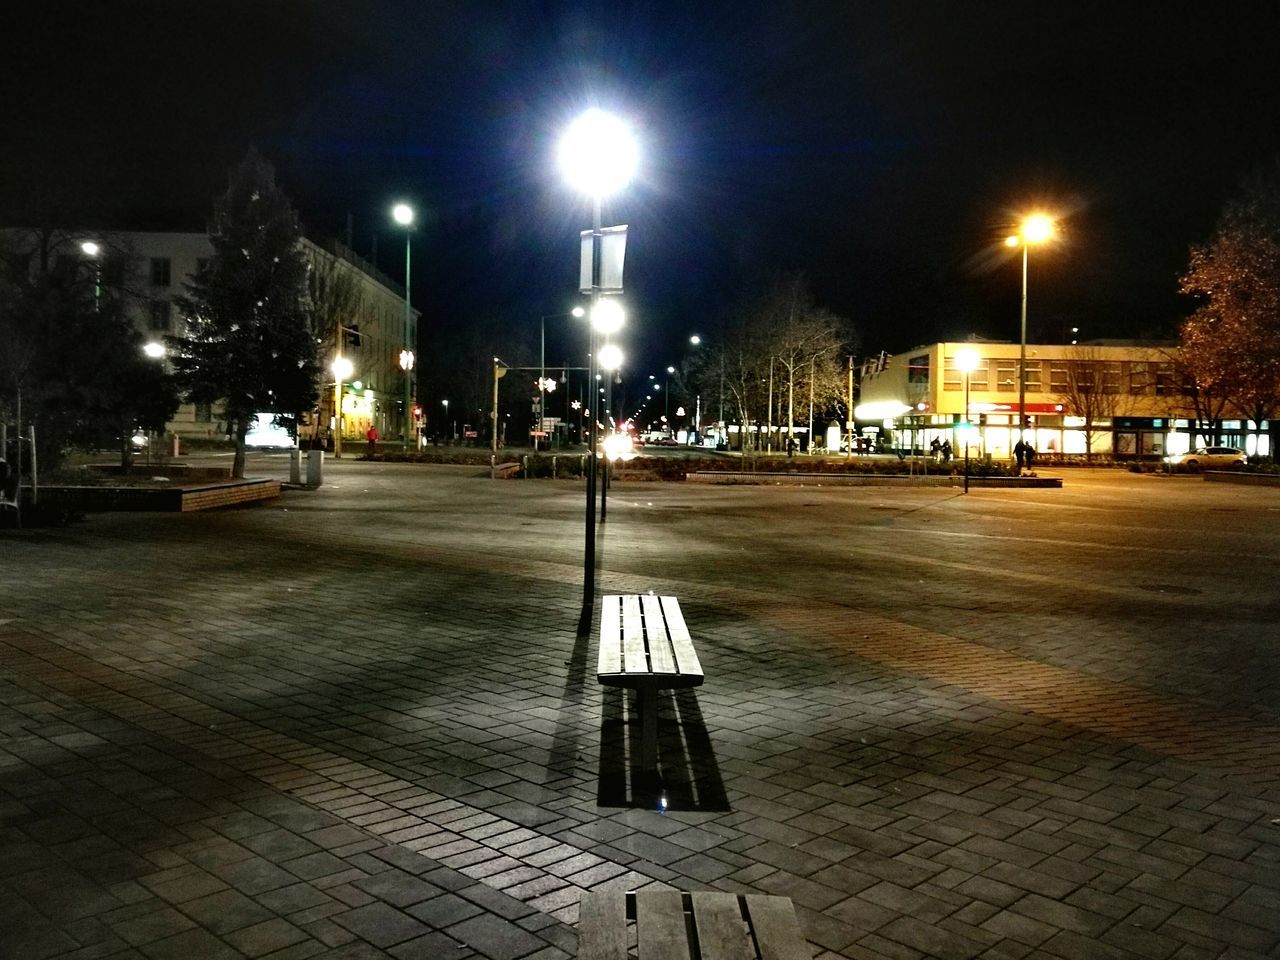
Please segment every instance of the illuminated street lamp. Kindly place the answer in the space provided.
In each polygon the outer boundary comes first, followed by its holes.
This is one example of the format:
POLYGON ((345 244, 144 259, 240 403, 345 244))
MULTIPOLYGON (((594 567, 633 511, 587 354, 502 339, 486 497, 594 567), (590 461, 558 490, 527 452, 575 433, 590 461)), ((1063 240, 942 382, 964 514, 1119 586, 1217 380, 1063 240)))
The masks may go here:
POLYGON ((401 420, 401 440, 407 449, 409 441, 409 426, 412 403, 411 397, 414 337, 412 327, 412 314, 410 298, 411 264, 411 237, 415 215, 414 209, 406 203, 398 203, 392 209, 392 216, 396 223, 405 228, 405 307, 403 337, 405 348, 400 352, 401 367, 404 378, 404 402, 401 420))
POLYGON ((142 349, 144 354, 148 357, 154 359, 158 359, 165 356, 165 347, 161 343, 152 341, 145 344, 142 349))
POLYGON ((1030 246, 1049 242, 1056 237, 1056 223, 1052 218, 1042 213, 1035 213, 1025 218, 1020 225, 1018 233, 1005 239, 1005 246, 1022 248, 1022 288, 1020 318, 1020 348, 1018 372, 1019 397, 1018 406, 1018 439, 1025 439, 1027 420, 1025 409, 1027 313, 1028 267, 1028 253, 1030 246))
POLYGON ((95 313, 100 311, 101 281, 101 262, 100 258, 101 248, 99 244, 92 240, 81 241, 80 249, 86 256, 94 260, 95 281, 94 294, 95 313))
POLYGON ((980 360, 976 351, 970 349, 961 349, 957 354, 955 360, 956 367, 964 373, 965 387, 964 428, 965 433, 964 442, 964 493, 968 494, 970 471, 970 456, 969 452, 971 428, 969 406, 971 372, 978 367, 980 360))
MULTIPOLYGON (((573 188, 588 196, 592 203, 591 270, 592 323, 589 338, 589 383, 594 381, 597 347, 597 314, 604 302, 601 298, 601 280, 603 237, 601 208, 603 199, 623 189, 635 174, 639 159, 638 144, 623 120, 597 108, 592 108, 580 115, 570 126, 559 143, 558 158, 563 175, 573 188)), ((590 607, 594 601, 596 467, 594 449, 589 457, 586 496, 583 606, 590 607)), ((595 399, 592 393, 588 420, 592 430, 592 447, 595 442, 595 399)))
POLYGON ((335 416, 334 445, 334 459, 341 459, 342 421, 342 384, 353 372, 351 361, 339 355, 331 364, 331 369, 335 376, 334 399, 335 416))
POLYGON ((453 438, 453 433, 452 424, 448 417, 449 399, 443 399, 442 404, 444 411, 445 418, 448 430, 448 436, 451 441, 453 438))

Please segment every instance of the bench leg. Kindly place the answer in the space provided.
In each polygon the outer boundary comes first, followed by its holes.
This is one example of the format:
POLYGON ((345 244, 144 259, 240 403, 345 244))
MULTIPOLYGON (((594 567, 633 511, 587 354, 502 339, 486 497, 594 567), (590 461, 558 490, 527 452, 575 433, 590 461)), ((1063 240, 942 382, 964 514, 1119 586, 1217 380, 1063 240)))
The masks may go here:
POLYGON ((653 688, 642 686, 637 691, 642 729, 642 764, 645 769, 651 771, 656 770, 658 739, 657 729, 658 713, 657 690, 653 688))

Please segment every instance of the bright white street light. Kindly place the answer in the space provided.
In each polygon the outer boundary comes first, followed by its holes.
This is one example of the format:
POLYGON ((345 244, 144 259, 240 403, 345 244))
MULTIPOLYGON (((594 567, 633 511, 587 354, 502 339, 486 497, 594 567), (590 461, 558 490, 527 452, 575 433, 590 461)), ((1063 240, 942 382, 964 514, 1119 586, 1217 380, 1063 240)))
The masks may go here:
POLYGON ((87 239, 80 244, 81 249, 84 254, 91 257, 96 257, 100 251, 100 247, 98 243, 87 239))
POLYGON ((692 345, 700 345, 701 341, 701 337, 695 333, 694 335, 690 336, 689 341, 692 345))
POLYGON ((399 362, 401 369, 407 371, 412 370, 415 360, 415 354, 411 351, 406 349, 399 352, 399 362))
POLYGON ((575 306, 570 312, 573 317, 578 318, 585 316, 586 312, 585 308, 581 306, 575 306))
POLYGON ((413 209, 410 205, 403 203, 399 203, 394 206, 392 210, 393 219, 399 224, 403 226, 407 226, 413 223, 415 214, 413 209))
POLYGON ((957 352, 955 360, 956 368, 962 372, 969 373, 976 369, 978 365, 979 359, 977 352, 971 349, 962 349, 957 352))
POLYGON ((150 358, 157 359, 165 356, 165 348, 162 343, 154 342, 148 342, 142 348, 145 355, 150 358))
POLYGON ((607 344, 599 350, 599 363, 601 368, 607 371, 615 370, 621 367, 623 362, 623 354, 620 348, 615 344, 607 344))
POLYGON ((560 168, 566 179, 574 188, 592 197, 600 198, 612 195, 625 187, 634 175, 638 165, 639 148, 625 121, 600 109, 592 108, 580 115, 570 126, 560 141, 558 155, 560 168))
POLYGON ((350 360, 344 357, 338 357, 331 363, 331 369, 337 380, 344 381, 348 379, 353 371, 353 366, 350 360))
POLYGON ((608 335, 618 332, 624 324, 625 314, 621 305, 614 299, 605 298, 598 301, 592 309, 591 320, 593 326, 597 332, 608 335))

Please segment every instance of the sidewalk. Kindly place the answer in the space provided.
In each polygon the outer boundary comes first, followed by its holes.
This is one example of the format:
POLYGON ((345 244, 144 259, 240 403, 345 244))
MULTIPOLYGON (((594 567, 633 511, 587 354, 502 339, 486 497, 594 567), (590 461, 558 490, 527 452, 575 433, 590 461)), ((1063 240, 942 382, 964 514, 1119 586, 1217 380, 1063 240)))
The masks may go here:
POLYGON ((1274 588, 1239 577, 1240 565, 1269 570, 1280 557, 1280 522, 1272 491, 1125 475, 1070 481, 1062 491, 833 490, 616 484, 601 538, 601 591, 679 594, 708 677, 704 687, 663 698, 662 784, 655 789, 630 764, 638 750, 621 693, 595 684, 593 637, 580 637, 582 490, 568 481, 490 482, 469 468, 329 463, 321 490, 289 492, 272 506, 202 515, 99 515, 78 526, 0 538, 0 957, 31 958, 576 957, 577 900, 601 887, 750 890, 791 896, 817 957, 1263 957, 1280 948, 1280 686, 1274 666, 1274 588))

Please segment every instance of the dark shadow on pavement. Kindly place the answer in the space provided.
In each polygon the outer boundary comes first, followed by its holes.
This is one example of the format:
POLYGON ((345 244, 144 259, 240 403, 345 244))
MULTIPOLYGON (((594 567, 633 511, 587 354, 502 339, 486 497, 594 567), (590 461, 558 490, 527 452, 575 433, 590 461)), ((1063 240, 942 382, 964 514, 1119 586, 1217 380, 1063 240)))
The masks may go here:
POLYGON ((646 771, 641 764, 641 728, 636 707, 636 695, 619 688, 606 688, 603 698, 600 740, 600 768, 596 801, 600 807, 638 808, 659 811, 703 811, 726 812, 731 809, 701 710, 694 690, 666 691, 659 694, 659 743, 657 772, 646 771), (624 719, 624 699, 628 706, 624 719))

